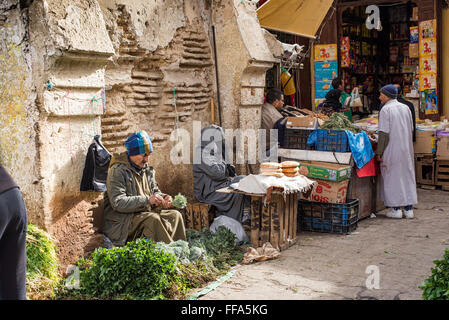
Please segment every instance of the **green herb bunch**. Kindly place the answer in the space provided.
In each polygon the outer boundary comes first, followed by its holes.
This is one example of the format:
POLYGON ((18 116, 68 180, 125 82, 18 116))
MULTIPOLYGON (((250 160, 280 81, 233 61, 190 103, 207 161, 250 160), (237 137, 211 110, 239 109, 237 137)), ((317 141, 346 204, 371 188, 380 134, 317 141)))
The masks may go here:
POLYGON ((449 249, 446 249, 442 260, 434 260, 435 267, 431 269, 431 273, 430 277, 425 280, 423 284, 418 287, 423 290, 422 296, 424 300, 449 300, 449 249))
POLYGON ((187 204, 187 200, 185 196, 184 196, 180 193, 178 193, 174 198, 174 199, 172 203, 176 208, 183 209, 185 208, 187 204))
POLYGON ((335 112, 330 116, 330 118, 323 123, 324 124, 320 126, 320 129, 331 130, 347 130, 351 131, 356 134, 361 132, 360 128, 352 124, 352 123, 343 113, 335 112))
POLYGON ((193 246, 203 248, 206 250, 207 255, 213 259, 213 263, 215 267, 222 270, 236 264, 243 259, 243 250, 235 245, 235 234, 231 232, 228 228, 221 226, 213 234, 209 229, 205 228, 200 232, 192 229, 187 229, 186 231, 187 241, 189 242, 189 246, 193 246))
POLYGON ((26 276, 27 286, 27 297, 30 299, 42 299, 54 296, 53 291, 58 285, 61 280, 58 271, 58 263, 57 250, 49 234, 32 224, 28 224, 27 227, 26 243, 27 257, 27 272, 26 276))
MULTIPOLYGON (((99 248, 93 253, 92 258, 87 268, 81 268, 80 274, 81 294, 93 297, 102 298, 111 298, 128 297, 134 299, 148 299, 157 298, 163 296, 163 292, 171 287, 173 282, 176 282, 176 259, 174 255, 157 249, 155 243, 151 240, 139 239, 132 242, 128 242, 125 246, 109 249, 99 248)), ((79 261, 79 266, 82 267, 83 261, 79 261)))

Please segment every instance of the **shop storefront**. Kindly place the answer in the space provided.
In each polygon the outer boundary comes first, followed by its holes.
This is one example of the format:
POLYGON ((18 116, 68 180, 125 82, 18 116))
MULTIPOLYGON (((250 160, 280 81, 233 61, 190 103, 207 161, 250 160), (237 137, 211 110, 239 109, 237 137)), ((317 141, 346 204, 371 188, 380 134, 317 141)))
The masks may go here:
POLYGON ((442 34, 440 17, 441 13, 441 4, 439 0, 389 1, 378 0, 364 1, 350 1, 340 0, 335 3, 337 10, 336 18, 325 27, 330 30, 330 36, 321 39, 315 46, 315 52, 332 53, 335 47, 337 52, 332 61, 324 59, 319 54, 312 67, 315 105, 319 102, 332 80, 330 76, 323 78, 323 74, 335 76, 335 74, 344 79, 346 92, 351 93, 357 86, 363 106, 353 107, 354 119, 361 118, 379 110, 380 104, 378 97, 380 88, 389 83, 396 83, 401 85, 404 97, 412 102, 420 119, 438 120, 442 110, 441 103, 441 38, 442 34), (337 69, 326 73, 320 72, 319 63, 337 69))

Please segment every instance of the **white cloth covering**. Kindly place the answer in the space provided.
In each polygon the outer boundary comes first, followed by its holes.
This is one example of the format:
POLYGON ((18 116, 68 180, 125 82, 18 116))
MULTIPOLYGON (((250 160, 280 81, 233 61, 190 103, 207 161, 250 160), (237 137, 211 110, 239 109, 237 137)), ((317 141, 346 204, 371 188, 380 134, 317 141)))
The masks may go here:
POLYGON ((288 176, 281 177, 258 175, 250 174, 238 182, 239 183, 231 186, 240 191, 248 193, 257 194, 266 194, 269 187, 283 187, 283 194, 287 194, 291 193, 308 191, 316 182, 302 175, 299 175, 295 177, 286 177, 288 176))
POLYGON ((412 116, 409 107, 401 103, 394 99, 387 102, 382 108, 379 114, 379 130, 389 134, 389 142, 382 156, 382 161, 380 165, 381 173, 381 184, 380 197, 388 207, 399 207, 416 204, 417 202, 417 197, 414 162, 414 154, 412 138, 413 124, 412 116))

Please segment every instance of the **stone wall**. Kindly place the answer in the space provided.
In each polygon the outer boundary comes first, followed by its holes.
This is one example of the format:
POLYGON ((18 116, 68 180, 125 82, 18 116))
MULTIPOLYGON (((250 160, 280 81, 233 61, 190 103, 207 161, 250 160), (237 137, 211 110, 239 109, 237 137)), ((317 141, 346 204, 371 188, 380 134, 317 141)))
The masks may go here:
MULTIPOLYGON (((92 228, 92 211, 102 197, 101 193, 79 191, 86 153, 94 135, 99 134, 104 144, 112 153, 124 151, 123 143, 128 135, 137 130, 147 130, 153 139, 154 151, 149 160, 157 172, 156 178, 162 191, 174 195, 181 192, 194 202, 192 164, 173 164, 170 155, 177 141, 173 133, 177 127, 190 134, 189 140, 183 140, 183 150, 192 161, 195 141, 194 124, 200 122, 202 127, 209 125, 211 120, 211 100, 217 108, 217 90, 211 29, 216 27, 219 78, 223 128, 259 128, 265 73, 274 61, 264 41, 253 5, 235 0, 125 0, 63 0, 21 1, 9 0, 0 5, 0 65, 1 69, 0 160, 11 172, 20 185, 26 200, 30 221, 44 228, 52 234, 58 246, 62 272, 71 264, 102 241, 92 228)), ((219 119, 216 107, 214 116, 217 124, 219 119)))
POLYGON ((136 130, 147 130, 152 138, 154 151, 150 158, 151 165, 156 168, 160 189, 175 196, 179 191, 193 201, 193 187, 192 166, 188 164, 171 165, 170 151, 174 146, 174 142, 170 141, 170 136, 177 127, 192 132, 192 120, 201 121, 204 126, 210 124, 210 101, 216 99, 215 77, 207 26, 200 15, 208 10, 203 6, 203 1, 160 1, 100 1, 110 37, 113 41, 115 52, 113 59, 106 68, 107 108, 102 120, 102 135, 104 145, 112 152, 120 152, 125 150, 123 144, 127 136, 136 130))
POLYGON ((0 2, 0 163, 7 168, 19 185, 24 196, 29 214, 29 220, 38 223, 43 219, 43 214, 41 198, 40 169, 37 135, 39 114, 36 99, 36 90, 33 80, 33 71, 31 65, 31 58, 28 27, 29 20, 26 8, 20 7, 19 1, 8 0, 0 2))

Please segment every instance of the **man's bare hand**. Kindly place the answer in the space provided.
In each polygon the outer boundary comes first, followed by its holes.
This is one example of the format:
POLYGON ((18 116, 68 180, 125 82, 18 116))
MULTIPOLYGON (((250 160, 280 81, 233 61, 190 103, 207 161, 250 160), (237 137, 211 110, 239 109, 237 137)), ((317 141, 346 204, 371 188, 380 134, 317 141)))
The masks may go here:
POLYGON ((155 194, 153 195, 149 198, 149 201, 152 206, 153 205, 159 206, 159 205, 163 204, 164 200, 160 195, 155 194))
POLYGON ((381 156, 380 155, 376 155, 376 159, 378 162, 382 162, 383 161, 381 156))
POLYGON ((162 204, 165 209, 167 209, 171 207, 172 205, 172 197, 170 195, 166 195, 163 200, 163 203, 162 204))

